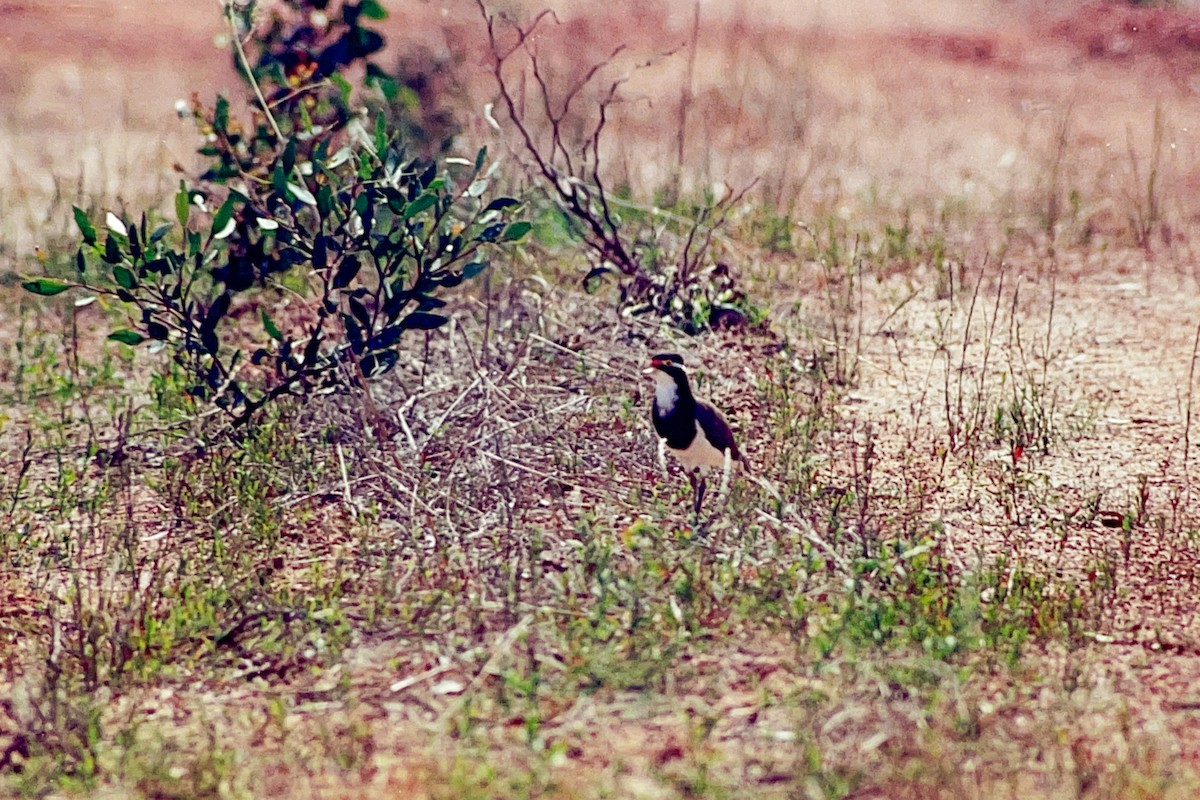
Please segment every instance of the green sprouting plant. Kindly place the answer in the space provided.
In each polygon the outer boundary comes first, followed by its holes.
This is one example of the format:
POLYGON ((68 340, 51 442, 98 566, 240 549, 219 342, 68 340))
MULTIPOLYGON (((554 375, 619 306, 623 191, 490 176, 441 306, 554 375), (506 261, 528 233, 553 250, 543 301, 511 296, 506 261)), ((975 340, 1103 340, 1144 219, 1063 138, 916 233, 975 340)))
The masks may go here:
MULTIPOLYGON (((320 48, 297 32, 284 38, 276 17, 261 39, 250 38, 250 53, 235 35, 234 48, 260 106, 248 126, 233 118, 228 100, 219 96, 212 109, 193 108, 211 165, 194 186, 181 185, 175 200, 177 224, 106 214, 104 231, 79 208, 74 212, 83 242, 76 255, 77 279, 38 278, 23 284, 31 293, 52 295, 73 287, 119 302, 129 314, 129 324, 109 336, 130 346, 153 340, 166 347, 191 379, 190 393, 227 410, 240 424, 278 396, 300 396, 391 369, 398 359, 396 347, 405 330, 430 330, 447 322, 440 294, 483 272, 495 247, 520 240, 532 226, 509 218, 520 202, 511 197, 485 198, 493 171, 484 169, 486 149, 472 160, 451 157, 440 164, 409 158, 380 115, 372 133, 350 113, 351 86, 339 70, 366 61, 366 88, 386 85, 386 75, 366 60, 382 40, 357 24, 363 17, 383 14, 375 3, 341 7, 342 21, 332 42, 320 48), (261 321, 254 331, 236 321, 249 311, 261 321), (294 53, 278 49, 283 41, 293 41, 294 53), (305 81, 287 94, 278 95, 298 80, 305 81)), ((225 10, 234 33, 251 24, 253 6, 228 5, 225 10)), ((294 1, 292 11, 310 5, 294 1)))

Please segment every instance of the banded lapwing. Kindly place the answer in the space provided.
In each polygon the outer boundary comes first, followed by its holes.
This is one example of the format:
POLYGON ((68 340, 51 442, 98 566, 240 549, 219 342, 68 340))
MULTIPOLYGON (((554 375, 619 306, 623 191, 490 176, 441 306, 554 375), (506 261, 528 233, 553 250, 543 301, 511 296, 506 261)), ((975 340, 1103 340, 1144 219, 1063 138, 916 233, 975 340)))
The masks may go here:
POLYGON ((707 475, 713 470, 723 470, 722 490, 726 486, 731 468, 743 460, 730 425, 714 406, 696 399, 692 392, 682 357, 674 353, 661 353, 651 357, 651 366, 644 371, 655 381, 655 392, 652 407, 652 419, 662 447, 670 451, 683 466, 693 489, 693 511, 698 517, 704 497, 707 475))

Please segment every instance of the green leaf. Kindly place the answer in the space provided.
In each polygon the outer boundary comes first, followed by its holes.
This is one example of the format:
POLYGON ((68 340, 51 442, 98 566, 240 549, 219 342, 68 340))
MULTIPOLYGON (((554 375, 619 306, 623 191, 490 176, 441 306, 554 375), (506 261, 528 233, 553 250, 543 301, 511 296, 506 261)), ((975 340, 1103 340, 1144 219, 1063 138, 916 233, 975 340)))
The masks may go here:
POLYGON ((123 254, 118 243, 115 235, 110 235, 106 237, 104 253, 102 255, 103 260, 110 264, 119 264, 123 259, 123 254))
POLYGON ((348 105, 350 100, 350 96, 352 91, 352 86, 348 80, 338 72, 335 72, 330 75, 330 80, 338 90, 343 104, 348 105))
POLYGON ((498 197, 491 201, 484 209, 484 213, 496 210, 501 210, 515 206, 520 205, 520 201, 511 197, 498 197))
POLYGON ((361 182, 371 180, 375 177, 375 159, 363 157, 357 161, 357 176, 361 182))
POLYGON ((222 231, 232 218, 234 198, 230 195, 214 215, 213 218, 212 231, 214 234, 222 231))
POLYGON ((145 341, 145 337, 129 329, 119 329, 109 334, 108 339, 132 346, 137 345, 145 341))
POLYGON ((139 228, 135 225, 128 228, 128 237, 130 253, 135 262, 143 257, 143 251, 141 243, 141 238, 139 235, 139 228))
POLYGON ((354 211, 361 217, 365 214, 371 201, 370 195, 364 191, 356 196, 353 205, 354 211))
POLYGON ((189 217, 191 202, 189 190, 182 189, 175 195, 175 208, 178 220, 181 226, 186 229, 189 217))
POLYGON ((405 208, 401 219, 407 220, 429 209, 434 206, 438 199, 436 193, 426 193, 419 196, 405 208))
POLYGON ((475 162, 475 170, 478 172, 486 160, 487 156, 487 147, 485 146, 478 151, 475 162))
POLYGON ((229 237, 236 229, 236 222, 231 217, 222 228, 218 230, 214 228, 212 234, 212 238, 216 240, 223 240, 229 237))
POLYGON ((321 170, 332 176, 334 170, 352 160, 354 154, 350 145, 344 145, 335 152, 332 156, 325 159, 318 165, 321 170))
POLYGON ((199 327, 200 344, 204 351, 215 357, 219 354, 220 346, 220 340, 216 330, 217 326, 228 311, 231 303, 231 295, 228 290, 217 297, 209 307, 199 327))
POLYGON ((106 227, 113 233, 125 238, 128 238, 130 234, 129 228, 123 220, 111 211, 106 213, 106 227))
POLYGON ((333 191, 329 184, 323 183, 319 185, 316 198, 318 210, 322 217, 327 217, 333 213, 334 205, 334 198, 333 191))
POLYGON ((74 217, 77 225, 86 244, 94 244, 96 237, 96 230, 85 212, 78 207, 73 206, 74 217))
POLYGON ((375 88, 380 92, 389 103, 396 103, 397 99, 401 93, 401 86, 396 80, 385 73, 380 71, 369 72, 365 80, 365 85, 375 88))
POLYGON ((361 261, 355 255, 351 254, 344 257, 339 265, 332 282, 333 288, 338 289, 346 288, 357 275, 361 268, 361 261))
POLYGON ((360 12, 364 17, 375 20, 383 20, 387 18, 387 11, 375 0, 362 0, 359 6, 360 12))
POLYGON ((296 151, 297 150, 295 140, 289 139, 285 147, 282 157, 282 166, 285 173, 290 173, 295 165, 296 151))
POLYGON ((306 205, 317 206, 317 200, 307 188, 298 184, 288 183, 287 188, 293 197, 306 205))
POLYGON ((384 115, 380 114, 377 118, 376 122, 375 139, 375 145, 377 153, 382 153, 386 150, 389 139, 388 124, 384 115))
POLYGON ((34 280, 23 282, 22 286, 25 290, 37 295, 48 296, 56 295, 68 289, 71 285, 65 282, 48 278, 40 278, 34 280))
MULTIPOLYGON (((296 106, 300 115, 300 125, 298 130, 311 133, 314 127, 311 117, 305 104, 301 103, 296 106)), ((290 167, 288 169, 290 173, 290 167)))
MULTIPOLYGON (((418 294, 415 298, 418 302, 418 307, 420 311, 428 311, 434 309, 441 308, 446 306, 446 302, 439 298, 426 294, 418 294)), ((458 276, 446 276, 460 282, 461 278, 458 276)), ((442 285, 447 287, 451 284, 447 281, 443 281, 442 285)))
POLYGON ((602 266, 591 269, 584 277, 581 282, 585 291, 589 294, 594 294, 601 285, 601 280, 613 271, 608 268, 602 266))
POLYGON ((322 234, 318 234, 314 240, 311 259, 314 269, 319 270, 325 269, 328 265, 328 237, 322 234))
POLYGON ((419 184, 423 190, 427 189, 437 176, 437 163, 430 163, 428 167, 424 170, 418 179, 419 184))
POLYGON ((385 350, 381 352, 369 354, 362 359, 361 365, 364 372, 368 377, 376 376, 387 372, 391 370, 399 360, 399 354, 393 350, 385 350))
POLYGON ((448 321, 447 317, 439 315, 422 312, 414 312, 403 319, 399 324, 400 329, 408 329, 429 330, 437 328, 443 325, 448 321))
POLYGON ((228 125, 230 105, 228 100, 224 96, 218 95, 215 107, 213 121, 213 127, 216 132, 223 133, 227 130, 228 125))
POLYGON ((484 271, 488 265, 488 262, 484 261, 477 261, 468 264, 464 267, 461 274, 464 280, 470 279, 476 277, 484 271))
POLYGON ((371 315, 362 302, 351 295, 348 300, 348 305, 352 315, 351 319, 356 320, 362 329, 370 329, 372 322, 371 315))
POLYGON ((265 310, 261 310, 261 317, 265 332, 274 340, 283 342, 283 335, 269 314, 265 310))
POLYGON ((272 172, 272 187, 275 194, 282 198, 287 199, 287 176, 283 169, 282 164, 276 164, 272 172))
POLYGON ((113 273, 116 283, 124 289, 131 290, 136 286, 136 279, 132 271, 125 267, 117 265, 113 267, 113 273))
POLYGON ((502 240, 514 242, 518 241, 526 235, 532 228, 532 224, 527 221, 519 221, 511 224, 507 227, 502 235, 502 240))

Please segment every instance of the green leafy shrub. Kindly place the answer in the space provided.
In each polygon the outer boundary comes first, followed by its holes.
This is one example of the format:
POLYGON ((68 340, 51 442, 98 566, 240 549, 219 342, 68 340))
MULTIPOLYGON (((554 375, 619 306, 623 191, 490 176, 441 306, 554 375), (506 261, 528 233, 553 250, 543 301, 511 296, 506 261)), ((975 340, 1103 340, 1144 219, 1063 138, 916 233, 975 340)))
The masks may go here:
MULTIPOLYGON (((185 369, 193 396, 218 404, 242 423, 274 398, 325 389, 388 370, 398 361, 397 345, 405 330, 433 330, 446 322, 441 295, 485 270, 491 250, 523 238, 531 224, 509 219, 519 202, 511 197, 486 198, 491 176, 484 149, 472 160, 448 158, 441 163, 410 157, 380 115, 369 133, 364 116, 350 105, 356 92, 341 70, 366 63, 363 91, 388 91, 388 76, 367 59, 382 46, 382 37, 359 24, 384 14, 378 3, 340 4, 338 22, 313 31, 315 11, 332 20, 333 4, 295 0, 282 6, 297 23, 289 29, 277 11, 250 40, 250 54, 235 35, 234 48, 260 105, 247 125, 234 118, 228 100, 219 96, 211 110, 194 101, 192 112, 206 141, 200 152, 211 164, 194 185, 182 184, 175 200, 176 223, 152 224, 152 214, 133 219, 107 213, 103 227, 77 208, 76 219, 83 241, 75 260, 79 278, 71 282, 39 277, 24 284, 30 292, 51 296, 74 286, 117 301, 129 312, 129 323, 109 337, 129 345, 158 341, 185 369)), ((233 30, 252 30, 252 5, 225 7, 233 30)))
POLYGON ((259 107, 248 129, 232 118, 228 99, 218 96, 214 109, 208 110, 194 97, 191 111, 206 142, 199 152, 213 162, 201 177, 203 181, 223 182, 247 174, 262 176, 262 170, 290 139, 301 162, 308 160, 317 146, 357 118, 354 100, 378 116, 399 91, 395 79, 372 59, 384 46, 384 37, 366 23, 387 17, 384 9, 373 0, 355 4, 320 0, 286 0, 260 13, 256 3, 226 3, 225 10, 235 38, 234 65, 259 107), (352 85, 343 74, 348 68, 361 69, 364 92, 356 96, 352 85), (240 41, 249 33, 244 49, 240 41))
POLYGON ((452 112, 440 104, 447 85, 452 83, 445 60, 418 46, 399 56, 390 70, 381 64, 384 36, 369 25, 388 16, 382 2, 363 0, 356 3, 325 0, 292 0, 271 5, 264 18, 255 25, 255 5, 234 6, 238 30, 253 30, 254 61, 250 74, 263 89, 266 101, 287 121, 307 118, 322 128, 338 128, 356 116, 350 101, 353 86, 342 76, 346 67, 361 65, 364 87, 371 91, 363 100, 374 115, 386 118, 389 130, 395 131, 410 148, 426 155, 446 151, 457 128, 452 112), (324 81, 333 81, 339 92, 313 92, 324 81))

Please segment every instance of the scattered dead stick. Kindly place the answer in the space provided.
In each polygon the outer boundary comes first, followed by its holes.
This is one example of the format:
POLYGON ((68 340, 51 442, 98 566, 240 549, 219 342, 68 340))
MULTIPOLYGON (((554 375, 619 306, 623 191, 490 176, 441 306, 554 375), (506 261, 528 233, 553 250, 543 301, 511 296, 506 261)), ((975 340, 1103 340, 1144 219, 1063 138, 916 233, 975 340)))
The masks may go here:
POLYGON ((487 457, 538 477, 571 487, 600 499, 605 499, 606 495, 594 489, 548 473, 538 470, 516 461, 505 458, 482 448, 476 448, 478 452, 487 457))
POLYGON ((1166 700, 1161 703, 1164 710, 1173 711, 1200 711, 1200 699, 1193 699, 1189 700, 1166 700))

